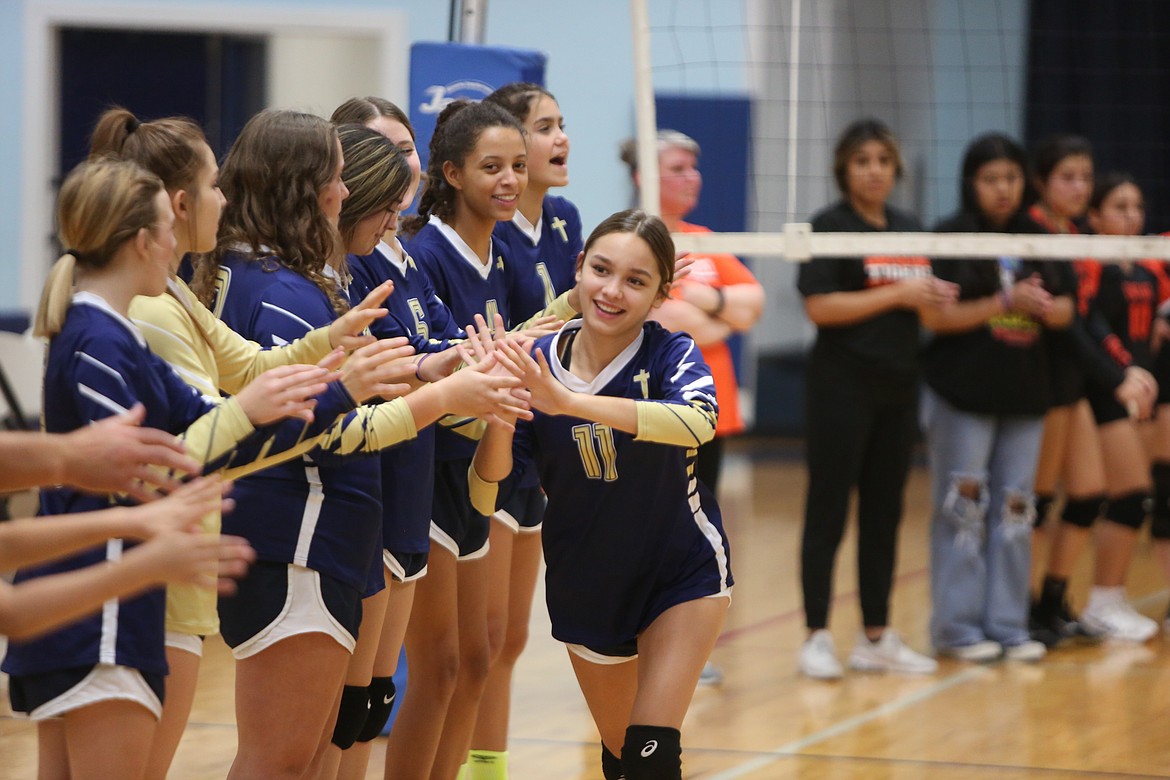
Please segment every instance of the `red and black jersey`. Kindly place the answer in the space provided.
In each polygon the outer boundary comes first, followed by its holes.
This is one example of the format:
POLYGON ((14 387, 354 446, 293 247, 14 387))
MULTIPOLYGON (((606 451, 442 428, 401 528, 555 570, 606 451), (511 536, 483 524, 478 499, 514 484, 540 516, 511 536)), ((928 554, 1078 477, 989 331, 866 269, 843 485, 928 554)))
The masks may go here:
POLYGON ((1119 264, 1101 264, 1092 297, 1087 300, 1086 327, 1093 338, 1117 365, 1123 368, 1133 365, 1148 369, 1153 365, 1151 342, 1160 294, 1158 277, 1144 263, 1123 265, 1119 264))

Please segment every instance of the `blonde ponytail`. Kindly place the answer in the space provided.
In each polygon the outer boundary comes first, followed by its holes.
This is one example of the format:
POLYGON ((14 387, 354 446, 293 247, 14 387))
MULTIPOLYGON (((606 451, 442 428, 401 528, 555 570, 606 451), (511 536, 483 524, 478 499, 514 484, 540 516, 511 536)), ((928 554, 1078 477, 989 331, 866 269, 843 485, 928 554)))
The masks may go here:
POLYGON ((75 256, 71 251, 60 257, 53 266, 43 289, 33 325, 33 335, 42 338, 52 338, 61 331, 72 298, 76 260, 75 256))

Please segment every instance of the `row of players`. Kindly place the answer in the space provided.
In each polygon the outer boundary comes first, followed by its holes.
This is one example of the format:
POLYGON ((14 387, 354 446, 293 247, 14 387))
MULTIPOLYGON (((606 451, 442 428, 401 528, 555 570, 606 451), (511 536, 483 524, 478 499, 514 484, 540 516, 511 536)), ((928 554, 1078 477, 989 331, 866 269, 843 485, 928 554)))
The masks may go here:
MULTIPOLYGON (((523 645, 543 540, 549 610, 602 736, 605 777, 681 777, 679 731, 696 682, 722 625, 732 586, 728 546, 712 494, 695 475, 696 450, 716 436, 716 384, 692 337, 646 320, 672 297, 714 318, 740 308, 736 286, 717 284, 692 300, 674 279, 676 259, 666 223, 637 211, 614 213, 583 242, 576 208, 547 190, 567 184, 568 143, 557 101, 539 86, 516 83, 478 104, 452 103, 439 118, 418 213, 396 237, 398 214, 413 202, 421 173, 409 121, 397 107, 376 98, 347 100, 329 121, 290 111, 264 111, 248 122, 220 168, 199 127, 182 118, 142 122, 123 109, 107 111, 95 128, 91 158, 67 177, 58 203, 64 253, 47 283, 34 330, 50 340, 45 378, 44 428, 62 435, 142 404, 146 425, 176 434, 203 470, 235 479, 230 513, 210 512, 201 523, 211 539, 222 527, 234 562, 245 539, 257 559, 238 584, 219 598, 201 582, 105 602, 100 613, 49 634, 13 642, 6 660, 13 708, 37 720, 42 777, 164 777, 184 729, 196 685, 202 638, 220 630, 235 656, 239 746, 230 777, 365 777, 370 741, 386 723, 395 694, 391 677, 404 641, 410 659, 408 689, 387 749, 387 777, 504 777, 511 666, 523 645)), ((136 553, 120 536, 95 549, 19 571, 16 588, 136 553)), ((42 515, 62 515, 106 508, 113 497, 59 487, 42 493, 42 515)), ((214 482, 178 493, 202 509, 220 499, 214 482)))
MULTIPOLYGON (((932 473, 930 638, 936 652, 970 661, 1037 660, 1069 639, 1144 641, 1156 632, 1158 623, 1136 611, 1125 599, 1126 576, 1140 529, 1148 513, 1159 559, 1170 578, 1170 408, 1170 350, 1159 349, 1170 330, 1161 312, 1170 295, 1170 282, 1161 262, 1027 261, 1016 258, 933 261, 926 257, 818 258, 800 268, 798 286, 818 334, 808 368, 808 491, 800 564, 809 637, 799 652, 799 669, 808 676, 833 680, 844 673, 827 628, 834 560, 844 529, 851 488, 858 489, 858 579, 864 629, 848 660, 851 668, 931 673, 936 660, 909 649, 888 626, 897 529, 912 448, 922 425, 932 473), (1068 606, 1068 582, 1097 519, 1094 583, 1079 620, 1068 606), (1064 491, 1059 522, 1046 522, 1058 490, 1064 491), (933 334, 921 350, 920 324, 933 334)), ((1091 148, 1084 138, 1064 134, 1042 141, 1030 155, 1006 134, 989 133, 971 141, 961 162, 959 211, 934 227, 939 232, 1076 233, 1084 223, 1098 234, 1141 235, 1144 221, 1143 194, 1132 176, 1118 172, 1094 176, 1091 148)), ((902 167, 897 138, 877 120, 862 120, 845 129, 836 147, 834 174, 844 198, 813 218, 814 231, 916 231, 918 219, 887 204, 902 167)))

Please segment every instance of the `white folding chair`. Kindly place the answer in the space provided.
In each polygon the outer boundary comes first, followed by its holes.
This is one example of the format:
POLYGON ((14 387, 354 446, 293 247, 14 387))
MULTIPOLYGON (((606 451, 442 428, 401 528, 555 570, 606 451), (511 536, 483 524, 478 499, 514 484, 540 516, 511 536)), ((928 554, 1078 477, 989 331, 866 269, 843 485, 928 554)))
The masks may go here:
POLYGON ((0 399, 3 403, 6 426, 10 428, 36 428, 41 412, 45 347, 44 342, 29 335, 0 331, 0 399))

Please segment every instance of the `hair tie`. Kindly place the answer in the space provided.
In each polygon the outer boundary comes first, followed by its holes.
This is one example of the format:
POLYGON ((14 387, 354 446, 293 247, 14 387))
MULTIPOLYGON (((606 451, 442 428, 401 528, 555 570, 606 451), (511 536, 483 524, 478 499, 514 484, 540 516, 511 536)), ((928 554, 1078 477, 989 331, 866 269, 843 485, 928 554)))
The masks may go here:
POLYGON ((132 134, 140 127, 141 123, 137 118, 131 116, 127 121, 126 126, 128 134, 132 134))
POLYGON ((70 255, 77 259, 80 257, 80 253, 76 250, 71 248, 67 248, 63 250, 62 255, 70 255))

